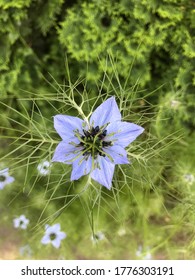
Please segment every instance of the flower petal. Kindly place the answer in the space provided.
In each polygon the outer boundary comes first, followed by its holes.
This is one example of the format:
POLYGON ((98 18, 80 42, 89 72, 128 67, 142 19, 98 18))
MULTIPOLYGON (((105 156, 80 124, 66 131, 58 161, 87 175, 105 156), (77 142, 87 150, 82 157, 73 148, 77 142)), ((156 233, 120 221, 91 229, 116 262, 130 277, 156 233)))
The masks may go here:
POLYGON ((57 238, 51 241, 52 245, 56 248, 59 248, 60 247, 61 239, 59 238, 57 238))
POLYGON ((43 244, 47 244, 50 243, 50 238, 48 234, 45 234, 41 240, 42 245, 43 244))
POLYGON ((25 215, 20 215, 19 219, 21 219, 19 220, 25 222, 26 220, 26 219, 25 215))
POLYGON ((9 184, 15 181, 15 178, 11 176, 9 176, 8 178, 7 176, 6 184, 9 184))
POLYGON ((27 224, 23 224, 19 227, 22 229, 26 229, 27 228, 27 224))
POLYGON ((96 109, 92 114, 90 120, 90 124, 94 126, 94 127, 99 126, 101 126, 107 123, 121 120, 121 114, 118 107, 114 97, 111 97, 104 102, 98 107, 96 109))
POLYGON ((76 143, 73 145, 69 143, 66 142, 68 141, 61 141, 56 148, 56 149, 53 156, 52 161, 53 162, 62 162, 68 164, 72 164, 74 160, 74 158, 76 158, 81 150, 84 148, 80 147, 75 147, 76 143))
POLYGON ((57 232, 60 231, 60 227, 61 227, 59 223, 56 223, 58 224, 54 224, 54 225, 50 227, 54 230, 53 231, 57 232))
POLYGON ((60 224, 58 223, 56 224, 55 224, 52 226, 48 226, 46 229, 46 233, 49 235, 53 233, 57 234, 60 230, 60 224))
POLYGON ((73 162, 73 167, 71 175, 71 181, 76 180, 77 180, 81 177, 88 174, 91 170, 92 164, 92 159, 91 155, 87 158, 85 159, 82 155, 73 162))
POLYGON ((5 186, 6 185, 5 182, 0 182, 0 190, 2 190, 5 186))
POLYGON ((109 189, 111 189, 113 175, 114 173, 115 164, 112 163, 107 161, 104 157, 100 156, 98 156, 97 160, 99 167, 98 167, 92 171, 91 175, 90 173, 91 178, 99 183, 109 189))
MULTIPOLYGON (((115 164, 128 164, 129 162, 129 160, 127 158, 127 153, 124 148, 118 145, 112 145, 114 146, 109 146, 105 148, 102 149, 106 152, 104 153, 106 153, 110 155, 114 161, 115 164)), ((106 156, 106 157, 104 158, 110 162, 112 161, 106 156)))
POLYGON ((104 140, 105 141, 113 141, 118 145, 125 147, 127 146, 137 138, 144 130, 144 128, 133 123, 125 122, 117 121, 119 122, 114 122, 108 125, 106 129, 107 129, 107 134, 104 140))
POLYGON ((66 234, 65 232, 58 232, 58 237, 60 240, 65 239, 67 235, 66 234))
POLYGON ((0 170, 0 175, 9 176, 9 168, 4 168, 6 169, 0 170))
POLYGON ((77 117, 70 116, 66 115, 57 115, 55 116, 54 117, 54 127, 63 140, 67 140, 75 137, 74 135, 74 131, 77 130, 81 133, 82 133, 82 125, 84 122, 83 120, 77 117))
POLYGON ((17 228, 19 227, 20 222, 18 218, 15 218, 13 221, 14 227, 17 228))

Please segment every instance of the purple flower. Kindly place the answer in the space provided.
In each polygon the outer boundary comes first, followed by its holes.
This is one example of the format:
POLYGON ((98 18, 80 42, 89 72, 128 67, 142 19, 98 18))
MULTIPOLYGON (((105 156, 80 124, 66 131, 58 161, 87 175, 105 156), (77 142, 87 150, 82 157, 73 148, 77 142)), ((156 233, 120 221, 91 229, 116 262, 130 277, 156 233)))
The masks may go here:
POLYGON ((143 128, 133 123, 125 122, 121 121, 121 114, 114 97, 111 97, 101 104, 91 115, 89 122, 83 120, 79 118, 65 115, 56 115, 54 118, 54 126, 58 134, 61 136, 62 140, 58 145, 52 159, 53 162, 61 162, 67 164, 72 164, 71 180, 77 180, 84 175, 90 174, 91 178, 107 188, 110 189, 111 187, 114 170, 116 164, 129 164, 125 147, 135 140, 137 136, 141 134, 144 130, 143 128))
POLYGON ((14 227, 17 228, 26 229, 29 223, 29 219, 26 218, 25 215, 23 215, 19 216, 20 217, 14 219, 13 222, 14 227))
POLYGON ((11 183, 14 182, 15 179, 13 178, 15 177, 9 176, 9 168, 7 168, 0 171, 0 190, 2 190, 6 185, 11 183))
POLYGON ((45 228, 45 234, 42 239, 41 242, 43 244, 47 244, 51 243, 55 248, 59 248, 62 239, 66 238, 66 233, 60 231, 60 224, 55 224, 52 226, 46 225, 45 228))

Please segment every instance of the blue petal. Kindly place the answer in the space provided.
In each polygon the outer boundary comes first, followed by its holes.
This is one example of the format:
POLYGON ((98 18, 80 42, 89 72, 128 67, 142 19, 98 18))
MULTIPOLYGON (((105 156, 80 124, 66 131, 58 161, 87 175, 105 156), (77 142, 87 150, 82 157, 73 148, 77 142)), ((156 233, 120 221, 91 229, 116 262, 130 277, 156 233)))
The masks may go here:
POLYGON ((61 227, 59 223, 55 224, 54 225, 50 227, 51 231, 55 232, 57 235, 60 230, 60 226, 61 227))
POLYGON ((125 122, 117 121, 119 122, 114 122, 108 125, 106 129, 107 129, 107 135, 104 140, 105 141, 113 141, 114 143, 123 147, 125 147, 127 146, 137 138, 144 130, 144 128, 133 123, 125 122))
POLYGON ((90 120, 90 124, 94 126, 101 126, 107 123, 116 121, 121 120, 121 115, 114 97, 111 97, 104 102, 98 107, 96 109, 91 116, 90 120))
POLYGON ((4 168, 6 169, 0 170, 0 175, 9 176, 9 168, 4 168))
POLYGON ((84 122, 84 121, 77 117, 75 117, 64 115, 57 115, 55 116, 54 117, 54 127, 63 140, 67 140, 75 137, 74 135, 74 131, 77 130, 81 133, 82 133, 82 125, 84 122))
POLYGON ((7 184, 9 184, 15 181, 15 178, 11 176, 9 176, 8 178, 7 176, 6 183, 7 184))
MULTIPOLYGON (((115 164, 128 164, 129 162, 127 158, 127 153, 124 148, 118 145, 112 145, 114 146, 110 146, 102 149, 106 152, 105 153, 109 154, 114 161, 115 164)), ((106 159, 110 162, 112 161, 106 156, 105 159, 106 159)))
POLYGON ((67 235, 66 234, 65 232, 60 232, 62 231, 58 232, 58 237, 60 240, 65 239, 67 235))
POLYGON ((46 236, 45 234, 41 240, 42 245, 43 244, 47 244, 50 243, 50 239, 49 235, 46 234, 46 236))
POLYGON ((58 249, 59 248, 61 243, 61 239, 59 238, 55 238, 55 239, 51 241, 51 242, 54 247, 58 249))
POLYGON ((53 156, 52 161, 53 162, 62 162, 68 164, 72 164, 75 158, 76 158, 83 148, 81 147, 76 147, 73 145, 69 143, 66 142, 68 141, 61 141, 56 148, 56 149, 53 156))
POLYGON ((81 177, 88 174, 91 170, 92 166, 92 159, 91 155, 87 157, 89 158, 83 158, 85 157, 81 156, 74 161, 73 163, 73 167, 71 175, 71 181, 76 180, 77 180, 81 177))
POLYGON ((109 189, 111 189, 113 175, 114 173, 115 164, 112 163, 107 161, 104 157, 100 156, 99 155, 97 161, 99 166, 100 167, 98 167, 92 171, 91 175, 90 173, 91 178, 99 183, 109 189))

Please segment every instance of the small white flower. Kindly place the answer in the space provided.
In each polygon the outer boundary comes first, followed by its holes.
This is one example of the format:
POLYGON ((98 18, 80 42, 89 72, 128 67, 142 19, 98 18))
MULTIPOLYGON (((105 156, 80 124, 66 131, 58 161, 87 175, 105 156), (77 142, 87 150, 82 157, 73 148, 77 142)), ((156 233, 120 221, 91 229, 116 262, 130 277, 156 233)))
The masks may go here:
POLYGON ((91 237, 91 239, 93 243, 97 243, 97 242, 105 239, 105 237, 104 233, 99 231, 100 232, 94 233, 91 237))
POLYGON ((28 244, 19 248, 19 252, 21 256, 31 257, 32 256, 32 252, 31 248, 28 244))
POLYGON ((123 236, 126 234, 126 230, 124 228, 120 228, 118 231, 118 235, 122 237, 123 236))
POLYGON ((15 180, 14 177, 9 176, 9 168, 5 168, 7 169, 4 169, 0 171, 0 190, 2 190, 6 185, 11 183, 15 180))
POLYGON ((38 164, 37 169, 40 175, 46 176, 47 175, 50 173, 51 163, 48 161, 46 160, 38 164))
POLYGON ((140 245, 137 250, 136 252, 136 256, 139 257, 142 255, 142 246, 140 245))
POLYGON ((185 181, 191 185, 192 184, 195 182, 195 176, 192 174, 185 174, 183 177, 185 181))
POLYGON ((19 216, 20 217, 14 219, 13 222, 15 228, 17 228, 26 229, 29 223, 29 219, 26 218, 25 215, 23 215, 19 216))
POLYGON ((152 256, 150 252, 150 248, 148 247, 147 246, 147 251, 143 252, 143 249, 141 245, 140 245, 137 250, 136 252, 136 256, 144 260, 148 260, 152 259, 152 256))
POLYGON ((181 103, 179 101, 175 100, 171 100, 171 107, 177 109, 181 103))
POLYGON ((151 260, 152 258, 152 256, 150 252, 148 251, 147 251, 143 258, 145 260, 151 260))
POLYGON ((60 246, 61 240, 65 239, 66 237, 66 233, 60 231, 60 224, 55 224, 52 226, 46 225, 45 228, 45 234, 41 240, 42 245, 43 244, 47 244, 51 243, 55 248, 59 248, 60 246))

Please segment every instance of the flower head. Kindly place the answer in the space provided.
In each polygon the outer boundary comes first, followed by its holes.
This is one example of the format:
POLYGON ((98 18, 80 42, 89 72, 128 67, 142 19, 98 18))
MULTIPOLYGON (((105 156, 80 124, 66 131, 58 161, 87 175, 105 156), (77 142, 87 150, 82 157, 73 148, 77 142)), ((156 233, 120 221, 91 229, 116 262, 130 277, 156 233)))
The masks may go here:
POLYGON ((19 252, 21 256, 27 257, 31 257, 32 255, 32 251, 31 247, 27 244, 19 248, 19 252))
POLYGON ((29 223, 29 219, 26 218, 25 215, 23 215, 19 216, 20 217, 14 219, 13 222, 15 228, 17 228, 26 229, 29 223))
POLYGON ((11 183, 15 180, 14 177, 10 176, 9 175, 9 168, 5 168, 7 169, 4 169, 0 171, 0 190, 3 189, 6 185, 11 183))
POLYGON ((61 239, 62 241, 65 237, 66 239, 66 233, 60 231, 60 224, 55 224, 52 226, 46 225, 45 228, 45 234, 42 239, 41 242, 43 244, 47 244, 51 243, 55 248, 59 248, 60 247, 61 239))
POLYGON ((195 176, 192 174, 187 174, 183 175, 184 180, 190 185, 192 185, 195 181, 195 176))
POLYGON ((45 160, 38 164, 37 169, 40 175, 46 176, 47 175, 50 173, 51 163, 49 161, 45 160))
POLYGON ((181 104, 180 101, 175 100, 171 100, 171 107, 177 109, 180 105, 181 104))
POLYGON ((117 164, 128 164, 127 154, 125 147, 135 140, 137 136, 143 132, 143 128, 133 123, 125 122, 121 121, 121 114, 114 97, 111 97, 101 104, 91 115, 89 122, 87 122, 79 118, 65 115, 56 115, 54 118, 54 126, 58 134, 61 136, 62 140, 58 145, 52 159, 53 162, 62 162, 66 164, 72 164, 71 180, 76 180, 85 175, 90 174, 91 178, 109 189, 111 188, 112 180, 116 163, 117 164))
POLYGON ((150 252, 150 248, 149 247, 145 248, 147 249, 146 252, 143 252, 143 249, 141 245, 140 245, 137 250, 136 252, 136 256, 144 260, 151 260, 152 258, 152 256, 150 252))
POLYGON ((125 228, 120 228, 118 231, 118 235, 121 237, 125 235, 126 235, 126 231, 125 228))
POLYGON ((103 232, 99 231, 98 232, 92 235, 91 238, 92 242, 95 243, 99 242, 100 241, 105 239, 105 236, 103 232))

